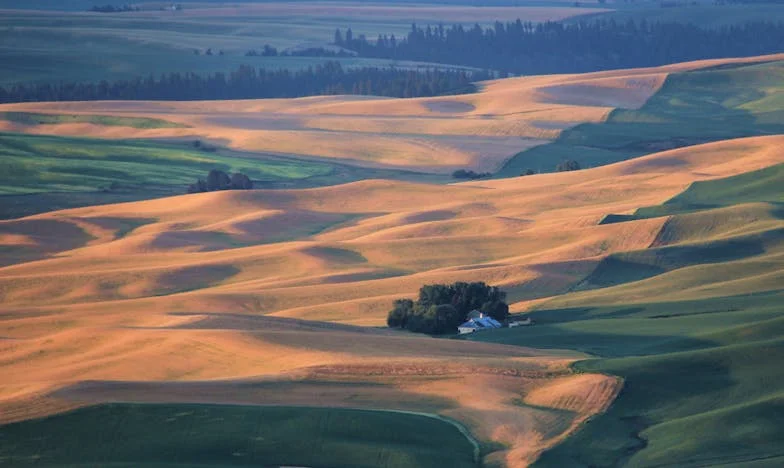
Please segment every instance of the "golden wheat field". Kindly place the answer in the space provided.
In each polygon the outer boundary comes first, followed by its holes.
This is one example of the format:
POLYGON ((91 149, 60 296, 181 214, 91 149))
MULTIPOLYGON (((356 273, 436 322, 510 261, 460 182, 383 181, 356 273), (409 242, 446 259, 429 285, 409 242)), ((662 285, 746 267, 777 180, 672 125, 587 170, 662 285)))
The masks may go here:
MULTIPOLYGON (((765 136, 718 142, 673 150, 607 166, 580 171, 442 185, 374 179, 316 189, 227 191, 56 211, 0 223, 0 422, 14 421, 99 402, 211 402, 379 408, 436 413, 462 422, 478 439, 504 446, 486 459, 513 467, 529 465, 542 452, 565 438, 590 417, 605 410, 620 390, 621 380, 604 374, 573 374, 568 365, 584 356, 579 353, 423 337, 383 327, 393 299, 414 296, 423 284, 459 281, 486 281, 508 291, 512 312, 525 312, 533 304, 569 290, 611 253, 646 248, 654 243, 668 217, 600 225, 602 218, 665 202, 695 182, 726 177, 784 163, 784 136, 765 136)), ((732 61, 694 63, 653 69, 510 79, 484 83, 478 94, 420 99, 326 97, 280 100, 214 102, 117 102, 18 104, 0 106, 5 111, 154 117, 184 124, 190 128, 137 129, 86 124, 23 125, 4 121, 0 130, 109 138, 202 138, 238 150, 330 158, 368 167, 390 167, 438 173, 461 168, 495 171, 515 152, 556 138, 561 130, 582 122, 600 122, 614 108, 639 108, 663 83, 668 73, 732 61)))
POLYGON ((247 154, 262 153, 331 160, 363 167, 401 169, 444 174, 461 168, 494 173, 515 153, 554 140, 564 130, 581 123, 602 121, 615 108, 638 108, 661 87, 668 74, 726 63, 772 60, 782 55, 733 60, 704 61, 653 68, 583 74, 515 78, 484 82, 477 94, 428 98, 404 99, 351 96, 339 96, 238 101, 25 103, 0 105, 0 111, 31 112, 74 115, 82 114, 156 118, 178 123, 189 127, 142 129, 81 123, 31 125, 0 120, 0 131, 102 138, 158 138, 169 139, 200 138, 247 154))
POLYGON ((479 439, 500 442, 508 448, 492 454, 511 466, 524 466, 590 416, 606 408, 620 387, 615 377, 571 374, 567 366, 580 354, 417 337, 378 328, 393 298, 413 296, 423 283, 481 279, 509 290, 515 311, 524 311, 529 302, 563 292, 609 253, 650 246, 666 219, 599 225, 603 216, 665 201, 695 181, 726 177, 783 162, 781 136, 728 141, 671 151, 591 170, 441 186, 374 180, 317 189, 206 193, 149 201, 59 211, 0 223, 2 245, 18 248, 18 256, 0 270, 0 295, 4 308, 0 323, 3 382, 0 386, 4 420, 17 419, 100 401, 197 401, 373 407, 437 412, 463 422, 479 439), (341 389, 311 382, 348 382, 356 386, 349 399, 341 389), (469 398, 479 388, 485 399, 469 398), (260 384, 245 392, 248 381, 260 384))

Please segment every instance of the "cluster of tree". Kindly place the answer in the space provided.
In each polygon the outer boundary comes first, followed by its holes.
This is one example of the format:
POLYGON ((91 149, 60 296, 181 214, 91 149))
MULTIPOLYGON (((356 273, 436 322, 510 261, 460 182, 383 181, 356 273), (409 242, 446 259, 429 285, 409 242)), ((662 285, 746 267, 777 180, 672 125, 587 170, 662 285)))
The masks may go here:
POLYGON ((582 168, 577 161, 571 160, 566 160, 559 163, 556 167, 556 172, 563 172, 580 170, 582 168))
MULTIPOLYGON (((214 49, 210 48, 209 48, 204 51, 204 55, 209 56, 217 55, 222 56, 225 54, 223 50, 218 50, 217 53, 212 50, 214 49)), ((198 49, 193 49, 194 56, 195 55, 201 55, 201 51, 198 49)))
POLYGON ((489 173, 478 173, 472 170, 459 169, 452 173, 452 177, 456 179, 468 179, 472 180, 489 177, 493 174, 489 173))
POLYGON ((507 73, 526 74, 571 73, 623 68, 645 67, 700 59, 759 55, 781 52, 784 41, 784 23, 758 22, 710 28, 675 22, 663 22, 599 20, 569 24, 550 22, 536 24, 519 20, 507 23, 496 22, 492 28, 482 28, 477 24, 471 28, 455 25, 447 28, 442 25, 421 27, 414 25, 406 37, 381 35, 373 42, 363 35, 355 36, 350 29, 344 31, 336 30, 334 40, 335 44, 356 52, 359 56, 456 64, 497 70, 507 73))
POLYGON ((188 193, 196 193, 209 192, 223 190, 247 190, 253 188, 253 183, 247 175, 240 173, 235 173, 230 175, 223 171, 214 169, 209 172, 206 180, 199 178, 195 183, 188 186, 188 193))
POLYGON ((19 84, 6 88, 0 87, 0 103, 43 101, 137 100, 208 100, 298 97, 316 95, 353 94, 398 97, 415 97, 467 93, 476 91, 472 81, 488 79, 493 75, 486 72, 470 72, 463 70, 411 70, 395 68, 367 68, 345 69, 335 60, 298 71, 260 69, 245 65, 227 74, 221 72, 204 76, 193 73, 170 73, 157 79, 153 76, 112 82, 43 84, 19 84))
POLYGON ((246 52, 244 56, 273 56, 308 57, 353 57, 355 54, 344 49, 333 50, 322 47, 314 47, 295 49, 290 49, 282 51, 278 51, 278 49, 267 44, 265 44, 261 50, 252 49, 246 52))
POLYGON ((140 11, 140 7, 126 4, 120 6, 116 6, 109 4, 103 6, 95 5, 88 10, 92 12, 109 13, 125 12, 136 11, 140 11))
POLYGON ((401 299, 394 301, 393 309, 388 314, 387 323, 390 328, 401 328, 414 332, 432 334, 443 334, 456 333, 459 325, 466 321, 468 314, 474 310, 478 310, 499 321, 505 321, 509 315, 509 308, 505 301, 507 294, 494 286, 489 286, 483 282, 458 282, 450 285, 441 284, 427 285, 422 287, 419 292, 419 299, 415 302, 409 299, 401 299))

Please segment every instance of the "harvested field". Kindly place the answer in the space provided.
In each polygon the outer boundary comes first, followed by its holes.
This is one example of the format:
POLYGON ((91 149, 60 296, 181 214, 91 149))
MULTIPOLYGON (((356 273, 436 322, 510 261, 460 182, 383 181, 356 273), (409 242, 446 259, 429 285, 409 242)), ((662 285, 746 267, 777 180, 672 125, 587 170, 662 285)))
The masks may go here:
POLYGON ((514 154, 557 138, 561 131, 581 123, 602 121, 614 107, 639 106, 657 90, 667 73, 667 68, 645 74, 623 71, 575 76, 530 77, 487 82, 479 93, 449 97, 398 99, 346 96, 214 102, 148 102, 31 103, 2 105, 0 111, 10 115, 36 112, 52 124, 31 126, 12 122, 1 123, 6 131, 71 136, 88 134, 97 138, 201 138, 242 151, 329 160, 369 168, 400 169, 447 175, 457 169, 470 169, 479 172, 496 172, 514 154), (170 128, 137 128, 116 126, 134 119, 171 122, 170 128), (102 126, 86 117, 97 114, 116 119, 111 126, 102 126), (590 102, 576 98, 587 92, 596 97, 590 102), (74 123, 83 114, 82 123, 74 123))
POLYGON ((615 253, 648 248, 664 235, 674 240, 689 224, 666 226, 667 216, 601 225, 604 216, 662 203, 695 182, 721 178, 782 163, 780 135, 737 140, 678 150, 591 170, 444 186, 373 180, 317 189, 205 193, 158 200, 65 210, 0 223, 5 245, 23 247, 26 257, 10 257, 0 272, 0 297, 5 309, 0 318, 0 367, 7 383, 0 385, 0 403, 13 420, 88 404, 115 401, 306 405, 391 409, 437 413, 463 423, 481 440, 505 445, 485 459, 523 467, 611 402, 622 382, 599 374, 573 375, 568 367, 580 354, 421 337, 381 328, 392 299, 413 296, 421 284, 480 279, 507 289, 516 311, 578 285, 602 260, 615 253), (51 237, 35 235, 29 227, 46 222, 51 237), (480 392, 484 399, 460 397, 480 392))
POLYGON ((779 55, 744 59, 711 60, 646 69, 624 70, 576 75, 560 75, 513 78, 482 83, 479 93, 459 96, 408 99, 378 98, 363 96, 332 96, 286 99, 188 102, 139 102, 27 103, 0 105, 0 112, 50 114, 49 120, 71 122, 32 126, 8 121, 0 123, 6 131, 72 136, 88 134, 96 138, 201 138, 239 151, 330 161, 361 167, 405 170, 436 174, 448 174, 457 169, 496 172, 516 153, 553 141, 564 131, 579 124, 603 122, 613 109, 637 109, 659 90, 669 74, 710 67, 722 64, 762 62, 781 59, 779 55), (168 128, 137 128, 116 126, 127 120, 167 121, 168 128), (100 121, 86 116, 103 115, 113 125, 99 125, 100 121), (72 123, 80 115, 89 123, 72 123))

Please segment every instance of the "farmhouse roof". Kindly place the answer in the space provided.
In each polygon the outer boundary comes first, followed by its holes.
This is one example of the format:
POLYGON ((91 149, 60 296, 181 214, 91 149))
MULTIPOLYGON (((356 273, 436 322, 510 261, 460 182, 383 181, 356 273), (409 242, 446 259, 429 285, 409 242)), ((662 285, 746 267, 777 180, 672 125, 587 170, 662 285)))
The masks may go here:
POLYGON ((481 318, 471 319, 460 325, 459 328, 471 328, 475 329, 494 328, 501 328, 503 324, 489 317, 483 317, 481 318))

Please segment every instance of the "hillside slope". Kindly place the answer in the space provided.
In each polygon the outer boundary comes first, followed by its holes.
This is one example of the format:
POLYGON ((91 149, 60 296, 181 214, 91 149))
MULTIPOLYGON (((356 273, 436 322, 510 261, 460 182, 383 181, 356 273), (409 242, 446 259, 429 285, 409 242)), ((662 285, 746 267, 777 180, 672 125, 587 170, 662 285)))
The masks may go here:
POLYGON ((613 254, 601 262, 573 291, 539 305, 533 315, 539 324, 531 329, 476 336, 483 341, 539 347, 560 347, 583 350, 600 357, 575 364, 577 371, 604 373, 624 377, 624 389, 611 408, 557 448, 545 454, 535 466, 778 466, 784 458, 782 432, 784 387, 779 366, 784 344, 781 340, 784 273, 784 163, 728 178, 693 183, 688 189, 660 206, 642 209, 629 219, 667 219, 655 241, 646 249, 613 254))
POLYGON ((158 184, 185 182, 213 167, 245 171, 276 189, 212 192, 57 210, 0 222, 0 466, 22 450, 24 463, 71 463, 79 453, 44 442, 67 426, 87 424, 82 435, 94 443, 78 447, 96 464, 152 463, 191 463, 196 447, 217 464, 240 465, 246 460, 285 465, 318 463, 403 466, 412 458, 437 467, 438 455, 424 431, 450 430, 442 445, 455 447, 455 464, 470 465, 479 457, 489 466, 633 466, 776 465, 782 460, 780 375, 784 241, 784 135, 779 134, 781 56, 570 76, 530 77, 489 82, 475 95, 420 99, 326 97, 289 100, 165 103, 123 102, 22 104, 2 107, 0 145, 6 169, 0 190, 56 197, 55 188, 89 194, 90 186, 122 176, 148 196, 158 184), (414 296, 423 284, 481 280, 505 289, 513 312, 531 314, 537 325, 477 334, 467 339, 438 339, 385 328, 392 300, 414 296), (607 165, 576 171, 443 185, 452 169, 497 170, 513 149, 542 144, 532 149, 551 164, 561 157, 596 158, 607 165), (142 420, 171 436, 167 460, 150 458, 150 432, 138 431, 142 420), (319 441, 311 452, 298 451, 297 431, 269 435, 277 418, 309 428, 304 437, 319 441), (225 433, 203 433, 191 441, 196 420, 235 421, 225 433), (407 431, 405 438, 384 437, 383 425, 407 431), (266 457, 273 441, 287 458, 266 457), (50 136, 87 134, 95 139, 50 136))
MULTIPOLYGON (((622 106, 614 110, 601 122, 590 122, 564 130, 554 142, 524 150, 509 161, 499 173, 500 176, 516 176, 529 167, 541 171, 552 171, 555 162, 574 158, 583 168, 612 163, 664 150, 710 142, 750 136, 778 134, 784 132, 784 112, 780 103, 784 73, 784 65, 779 56, 771 56, 757 62, 714 62, 712 66, 673 69, 654 95, 636 107, 622 106)), ((575 90, 585 96, 594 96, 593 90, 575 90)))
MULTIPOLYGON (((611 270, 595 284, 582 285, 584 278, 619 255, 633 255, 626 260, 666 271, 651 282, 693 266, 677 249, 668 254, 679 261, 655 262, 640 253, 653 244, 666 251, 693 241, 692 221, 663 217, 601 224, 608 214, 631 214, 639 208, 660 204, 693 186, 723 183, 715 180, 756 170, 780 172, 782 136, 769 136, 723 142, 670 151, 591 170, 444 186, 373 180, 317 189, 206 193, 157 200, 65 210, 0 223, 0 240, 7 250, 0 276, 2 371, 0 398, 6 420, 23 419, 81 405, 111 401, 219 403, 312 404, 341 407, 401 409, 443 414, 466 424, 487 445, 486 459, 521 467, 564 438, 588 418, 606 409, 618 391, 619 380, 600 374, 572 374, 567 366, 583 356, 574 353, 433 339, 356 326, 382 326, 392 299, 413 295, 423 283, 481 279, 505 288, 519 312, 542 299, 616 280, 611 270), (479 390, 484 399, 469 396, 479 390)), ((752 267, 767 284, 776 284, 779 222, 771 199, 744 199, 755 203, 755 222, 741 226, 719 221, 708 237, 745 243, 746 250, 716 256, 741 271, 752 267)), ((571 340, 558 338, 545 347, 581 347, 571 340)), ((544 326, 518 331, 540 333, 550 329, 544 326)), ((734 290, 746 292, 750 286, 737 283, 734 290)), ((661 290, 652 284, 642 295, 661 290)), ((587 289, 585 301, 599 290, 587 289)), ((684 300, 700 288, 684 291, 684 300)), ((569 302, 568 294, 553 301, 569 302)))
MULTIPOLYGON (((17 119, 0 120, 0 131, 69 136, 90 135, 94 138, 199 138, 240 151, 313 158, 363 167, 405 170, 447 175, 456 169, 470 169, 479 172, 496 172, 515 154, 555 140, 565 130, 584 123, 602 123, 615 109, 625 109, 632 113, 656 94, 669 75, 718 66, 729 66, 781 60, 783 55, 737 59, 710 60, 645 69, 625 70, 574 75, 554 75, 514 78, 486 82, 477 94, 411 99, 392 99, 362 96, 337 96, 291 99, 185 102, 92 102, 0 104, 0 112, 13 113, 17 119), (117 117, 169 121, 168 127, 144 128, 116 125, 117 117), (61 117, 60 123, 31 124, 20 117, 25 113, 53 114, 61 117), (100 124, 107 116, 114 118, 113 125, 100 124)), ((558 155, 546 166, 533 168, 551 171, 560 160, 558 155)))

